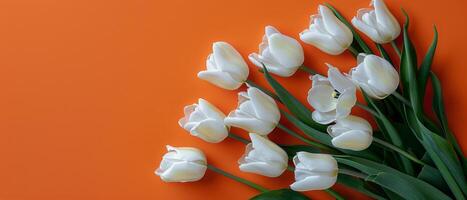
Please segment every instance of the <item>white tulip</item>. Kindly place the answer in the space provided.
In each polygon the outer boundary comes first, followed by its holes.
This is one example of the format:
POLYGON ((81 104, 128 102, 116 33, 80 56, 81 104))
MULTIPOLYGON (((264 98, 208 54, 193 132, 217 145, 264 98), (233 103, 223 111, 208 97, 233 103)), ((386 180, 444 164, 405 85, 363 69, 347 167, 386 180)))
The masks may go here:
POLYGON ((213 53, 209 55, 206 62, 207 70, 199 72, 198 75, 199 78, 207 81, 219 87, 229 90, 234 90, 239 88, 247 79, 249 72, 248 67, 246 63, 238 51, 234 49, 231 45, 225 42, 215 42, 213 45, 213 53))
POLYGON ((355 151, 359 151, 363 150, 367 148, 371 145, 373 139, 372 134, 372 128, 369 122, 362 118, 355 116, 351 115, 341 119, 337 119, 335 125, 328 126, 327 131, 332 137, 332 142, 333 146, 343 149, 346 149, 355 151))
POLYGON ((270 72, 283 77, 287 77, 292 76, 303 63, 304 61, 304 55, 302 47, 298 41, 288 36, 282 34, 275 28, 271 26, 266 26, 265 30, 265 34, 262 42, 259 46, 259 53, 253 53, 249 55, 249 58, 252 63, 261 68, 263 68, 263 63, 270 72))
POLYGON ((206 171, 207 167, 207 163, 206 158, 204 154, 201 150, 195 148, 187 147, 180 147, 178 148, 167 145, 168 152, 164 155, 159 168, 155 172, 156 175, 160 176, 161 179, 166 182, 191 182, 200 180, 204 175, 206 171))
POLYGON ((352 108, 356 103, 356 89, 351 80, 346 77, 336 68, 328 64, 329 68, 328 73, 328 78, 320 75, 315 75, 311 77, 312 81, 312 88, 309 90, 307 99, 310 105, 315 109, 312 114, 312 118, 317 122, 321 124, 328 124, 338 119, 347 117, 351 112, 352 108))
POLYGON ((393 93, 398 87, 399 83, 399 76, 397 72, 391 64, 386 60, 380 57, 373 55, 359 54, 358 59, 357 57, 358 66, 351 69, 349 74, 352 80, 371 97, 378 99, 382 99, 393 93))
POLYGON ((217 108, 204 99, 199 99, 197 104, 189 105, 184 108, 184 112, 185 116, 179 120, 179 125, 187 131, 192 135, 200 138, 208 142, 213 143, 217 143, 223 141, 228 135, 229 127, 224 124, 225 113, 223 113, 217 108))
POLYGON ((266 135, 273 131, 277 125, 280 119, 280 112, 276 103, 272 98, 260 90, 254 87, 249 87, 246 93, 242 91, 238 94, 239 98, 239 101, 237 109, 233 111, 226 117, 224 121, 226 125, 231 126, 237 127, 242 129, 262 135, 266 135))
POLYGON ((292 184, 290 186, 292 190, 297 191, 324 190, 332 187, 335 183, 337 179, 338 169, 337 162, 331 155, 325 154, 317 154, 305 152, 298 152, 296 156, 293 159, 295 167, 295 173, 294 171, 296 181, 292 184))
POLYGON ((319 14, 311 16, 309 28, 300 33, 300 39, 304 42, 312 45, 318 48, 322 51, 329 54, 334 55, 338 55, 345 51, 352 43, 353 39, 353 35, 350 29, 337 18, 334 14, 328 7, 321 5, 320 4, 318 10, 319 14))
POLYGON ((375 42, 381 44, 388 43, 394 40, 400 35, 401 29, 400 25, 396 19, 389 10, 385 4, 383 0, 372 0, 370 4, 375 9, 370 9, 366 8, 358 10, 357 16, 352 19, 352 24, 359 30, 365 34, 369 37, 375 42))
POLYGON ((241 171, 246 172, 258 174, 269 177, 278 177, 284 172, 288 165, 288 157, 285 151, 264 136, 264 137, 255 133, 250 133, 251 143, 246 146, 245 154, 240 159, 238 162, 240 165, 239 167, 241 171))

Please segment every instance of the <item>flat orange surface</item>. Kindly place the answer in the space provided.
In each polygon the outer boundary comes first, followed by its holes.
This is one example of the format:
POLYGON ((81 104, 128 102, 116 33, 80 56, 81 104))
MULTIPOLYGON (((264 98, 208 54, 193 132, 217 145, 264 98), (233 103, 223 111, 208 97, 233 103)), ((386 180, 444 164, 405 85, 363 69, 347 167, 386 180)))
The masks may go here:
MULTIPOLYGON (((293 181, 292 173, 287 172, 277 180, 239 172, 236 162, 245 149, 242 144, 228 139, 220 144, 209 144, 189 135, 177 125, 177 120, 183 115, 182 108, 202 97, 217 105, 227 113, 236 107, 237 92, 222 90, 196 78, 196 73, 204 68, 206 56, 211 52, 211 42, 222 40, 232 43, 244 56, 256 51, 266 25, 274 25, 284 33, 297 37, 299 32, 308 26, 310 14, 315 13, 319 1, 303 0, 286 1, 270 0, 237 0, 233 1, 203 0, 199 1, 179 0, 162 1, 152 0, 81 0, 69 1, 47 0, 0 1, 0 200, 23 200, 138 199, 204 200, 209 199, 246 199, 256 194, 254 190, 211 172, 200 182, 187 184, 166 184, 153 174, 168 144, 176 146, 196 146, 205 151, 210 163, 270 188, 283 188, 293 181)), ((412 1, 386 0, 392 9, 401 20, 400 6, 405 8, 412 18, 410 33, 420 52, 425 52, 432 38, 432 25, 436 24, 440 32, 439 47, 433 68, 442 81, 450 124, 465 151, 467 147, 467 137, 465 123, 467 116, 467 56, 467 13, 465 0, 416 0, 412 1)), ((329 62, 346 71, 356 63, 349 53, 336 57, 329 56, 310 46, 305 45, 306 64, 322 72, 326 71, 323 62, 329 62)), ((306 75, 300 71, 293 79, 278 79, 304 101, 310 83, 306 75)), ((355 14, 357 9, 368 6, 370 0, 328 0, 349 18, 355 14)), ((287 143, 300 143, 277 130, 271 138, 287 143)), ((338 185, 336 189, 352 200, 362 197, 338 185)), ((323 192, 307 192, 313 199, 331 199, 323 192)), ((252 72, 251 79, 265 83, 260 74, 252 72)))

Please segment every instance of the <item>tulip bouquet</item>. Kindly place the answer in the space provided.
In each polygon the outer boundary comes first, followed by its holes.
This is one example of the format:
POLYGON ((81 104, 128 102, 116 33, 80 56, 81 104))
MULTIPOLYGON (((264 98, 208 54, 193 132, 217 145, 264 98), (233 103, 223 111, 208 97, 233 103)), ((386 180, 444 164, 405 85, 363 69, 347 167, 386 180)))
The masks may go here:
POLYGON ((337 183, 352 188, 374 199, 434 199, 438 200, 465 199, 467 195, 467 184, 466 180, 467 166, 466 158, 449 128, 445 113, 440 82, 435 74, 430 70, 437 43, 437 29, 432 43, 419 66, 414 47, 408 33, 409 19, 405 11, 406 21, 402 30, 399 24, 382 0, 373 0, 370 8, 360 9, 350 23, 333 7, 327 4, 319 6, 317 15, 312 15, 309 27, 299 34, 300 40, 315 47, 328 54, 339 55, 347 50, 355 56, 358 64, 347 73, 342 73, 337 67, 327 64, 327 74, 319 74, 304 65, 304 54, 301 44, 296 40, 283 34, 272 26, 267 26, 258 53, 252 53, 247 58, 258 67, 273 90, 269 90, 248 79, 249 69, 243 57, 227 42, 217 42, 213 44, 213 53, 207 57, 206 70, 198 73, 199 78, 227 90, 235 90, 246 84, 248 89, 238 93, 238 107, 227 115, 205 100, 200 98, 197 104, 186 106, 184 110, 185 115, 178 124, 192 135, 211 143, 218 143, 229 137, 246 144, 245 153, 238 162, 241 171, 269 177, 278 177, 287 170, 294 171, 295 181, 289 188, 278 190, 269 190, 259 185, 208 164, 204 153, 197 148, 167 146, 168 153, 164 155, 160 166, 155 172, 165 182, 188 182, 201 180, 208 169, 252 187, 260 192, 253 200, 303 200, 309 198, 299 192, 314 190, 324 190, 337 199, 345 199, 330 187, 337 183), (312 84, 307 97, 308 104, 315 109, 311 110, 287 91, 273 76, 290 77, 299 70, 309 73, 312 84), (276 128, 301 140, 306 145, 280 145, 268 139, 268 135, 276 128), (425 92, 430 78, 433 92, 432 109, 437 119, 430 119, 423 108, 425 92), (367 120, 352 114, 352 107, 359 107, 372 115, 377 128, 373 128, 367 120), (249 140, 230 132, 232 126, 249 132, 249 140), (388 43, 400 58, 392 61, 385 48, 388 43), (281 116, 302 132, 296 132, 280 123, 281 116), (374 41, 375 51, 361 38, 360 33, 374 41), (402 31, 403 43, 401 51, 395 41, 402 31), (359 102, 357 94, 364 96, 359 102), (286 110, 279 109, 281 103, 286 110))

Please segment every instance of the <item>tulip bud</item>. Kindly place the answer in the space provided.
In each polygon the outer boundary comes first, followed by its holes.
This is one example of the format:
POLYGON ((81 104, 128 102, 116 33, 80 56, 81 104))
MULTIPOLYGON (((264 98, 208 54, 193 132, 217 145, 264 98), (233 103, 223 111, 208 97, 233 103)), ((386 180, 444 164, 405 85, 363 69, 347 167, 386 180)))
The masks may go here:
POLYGON ((213 143, 217 143, 223 141, 228 135, 229 127, 224 125, 224 121, 225 115, 218 109, 207 101, 203 99, 199 99, 197 104, 190 105, 185 107, 184 110, 185 116, 179 120, 179 125, 187 131, 192 135, 200 138, 208 142, 213 143))
POLYGON ((207 163, 206 158, 202 151, 198 149, 189 147, 180 147, 178 148, 167 145, 168 152, 164 155, 159 168, 155 172, 156 175, 160 176, 161 179, 166 182, 192 182, 200 180, 204 175, 206 171, 207 167, 207 163))
POLYGON ((353 40, 353 35, 350 29, 337 18, 334 14, 328 7, 320 5, 318 9, 319 14, 311 16, 311 20, 309 28, 300 33, 300 39, 304 42, 312 45, 318 48, 322 51, 329 54, 334 55, 338 55, 345 51, 351 44, 353 40))
POLYGON ((213 45, 213 53, 209 55, 206 62, 207 70, 199 72, 198 75, 199 78, 207 81, 219 87, 229 90, 234 90, 240 87, 247 79, 249 72, 248 67, 246 63, 240 54, 229 44, 225 42, 215 42, 213 45))
POLYGON ((386 6, 383 0, 372 0, 370 4, 375 9, 370 9, 366 8, 358 10, 357 16, 352 19, 352 24, 359 30, 365 34, 369 37, 375 42, 381 44, 388 43, 394 40, 400 35, 401 29, 399 23, 386 6))
POLYGON ((329 69, 328 72, 328 78, 320 75, 314 75, 311 77, 312 81, 312 88, 309 90, 307 99, 310 105, 315 109, 312 114, 312 118, 317 122, 321 124, 328 124, 338 119, 347 117, 356 103, 356 89, 353 83, 336 68, 328 64, 329 69))
POLYGON ((277 125, 280 119, 280 112, 275 101, 269 96, 260 90, 254 87, 250 87, 246 92, 239 92, 239 101, 237 109, 233 111, 226 117, 224 121, 226 125, 231 126, 237 127, 242 129, 262 135, 266 135, 273 131, 277 125))
POLYGON ((371 145, 373 139, 372 134, 372 128, 370 124, 364 119, 353 115, 349 115, 348 117, 336 120, 336 124, 334 125, 328 126, 327 132, 333 137, 332 142, 333 146, 343 149, 346 149, 355 151, 359 151, 363 150, 367 148, 371 145))
POLYGON ((259 54, 255 53, 250 54, 249 58, 252 63, 261 68, 263 68, 263 63, 270 72, 283 77, 287 77, 292 76, 303 63, 304 61, 304 55, 302 47, 298 41, 288 36, 282 34, 275 28, 271 26, 267 26, 265 29, 265 34, 262 42, 259 46, 259 54))
POLYGON ((357 61, 359 66, 351 69, 349 74, 352 80, 371 97, 378 99, 382 99, 393 93, 397 89, 399 82, 399 76, 397 72, 391 64, 386 60, 380 57, 373 55, 359 54, 357 61))
POLYGON ((241 171, 246 172, 258 174, 269 177, 278 177, 284 172, 288 165, 288 157, 285 151, 277 145, 266 138, 255 133, 250 133, 251 143, 247 145, 245 153, 239 161, 240 166, 239 167, 241 171))
POLYGON ((334 185, 337 179, 338 169, 337 162, 331 155, 325 154, 319 154, 304 152, 298 152, 293 160, 295 167, 295 182, 289 186, 293 191, 300 191, 321 190, 328 189, 334 185))

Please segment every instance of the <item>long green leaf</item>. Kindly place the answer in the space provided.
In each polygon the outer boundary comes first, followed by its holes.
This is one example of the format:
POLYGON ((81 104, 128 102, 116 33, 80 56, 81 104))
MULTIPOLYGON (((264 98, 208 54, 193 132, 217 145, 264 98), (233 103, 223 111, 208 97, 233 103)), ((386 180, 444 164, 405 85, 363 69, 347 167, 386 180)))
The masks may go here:
POLYGON ((401 58, 400 73, 401 82, 403 87, 404 96, 409 99, 415 112, 420 113, 422 112, 421 99, 419 95, 418 88, 416 72, 417 68, 417 58, 415 49, 410 39, 408 32, 409 23, 409 19, 408 15, 404 12, 406 16, 406 21, 404 25, 403 32, 404 44, 401 58))
POLYGON ((464 165, 467 165, 466 162, 467 163, 466 159, 461 149, 454 136, 450 130, 448 125, 448 121, 445 112, 443 99, 441 85, 440 81, 434 73, 431 73, 431 77, 433 89, 433 109, 436 114, 437 117, 443 128, 443 130, 448 141, 452 144, 461 160, 462 160, 464 165))
POLYGON ((379 51, 381 56, 389 62, 392 64, 390 65, 394 65, 389 55, 382 45, 377 43, 375 43, 377 47, 377 48, 379 51))
POLYGON ((438 170, 430 166, 424 166, 420 172, 417 177, 418 178, 436 187, 442 191, 446 193, 448 193, 450 192, 449 188, 444 180, 442 176, 438 170))
MULTIPOLYGON (((363 94, 366 100, 373 109, 379 114, 380 118, 376 119, 381 123, 378 123, 381 129, 381 131, 386 133, 386 134, 389 138, 392 144, 402 149, 406 150, 405 146, 397 130, 387 117, 381 111, 372 99, 367 96, 365 92, 363 92, 363 94)), ((411 161, 406 158, 402 155, 398 154, 399 157, 397 158, 401 163, 404 169, 404 171, 410 174, 414 174, 414 170, 411 161)))
POLYGON ((386 198, 370 190, 365 187, 365 181, 363 181, 361 180, 348 175, 342 174, 340 174, 339 173, 337 182, 340 184, 341 184, 350 188, 352 188, 372 198, 379 200, 386 200, 386 198))
POLYGON ((406 109, 408 123, 413 125, 411 127, 417 134, 418 138, 421 142, 433 162, 438 169, 443 178, 449 187, 451 191, 457 199, 465 199, 464 195, 467 191, 467 186, 465 178, 465 175, 462 170, 461 165, 451 144, 446 140, 440 136, 434 133, 427 128, 418 120, 414 111, 406 109))
POLYGON ((325 131, 326 127, 323 125, 319 124, 312 119, 312 112, 304 105, 284 88, 281 84, 274 79, 269 73, 266 67, 263 64, 264 74, 264 75, 266 79, 279 97, 282 103, 287 107, 289 111, 299 118, 300 120, 304 122, 308 125, 316 129, 321 131, 325 131))
POLYGON ((398 195, 407 199, 432 200, 447 200, 451 199, 451 198, 436 188, 425 182, 413 177, 396 170, 385 165, 372 161, 360 158, 352 157, 348 156, 338 157, 336 155, 336 160, 340 163, 357 169, 370 176, 365 180, 368 181, 373 182, 397 194, 398 195))
POLYGON ((406 22, 403 29, 404 43, 404 47, 402 55, 400 72, 404 90, 404 95, 410 99, 412 110, 405 108, 406 118, 422 144, 427 151, 433 161, 451 190, 457 199, 465 199, 464 195, 467 193, 467 185, 461 165, 451 144, 446 140, 428 128, 424 124, 424 116, 423 112, 422 99, 420 96, 416 72, 417 63, 415 50, 408 34, 409 19, 408 15, 404 12, 406 16, 406 22))
POLYGON ((251 200, 311 200, 308 197, 298 192, 294 191, 290 189, 282 189, 278 190, 274 190, 262 193, 250 199, 251 200))
POLYGON ((290 159, 291 159, 299 152, 303 151, 313 153, 320 153, 322 152, 318 149, 312 147, 308 145, 281 145, 281 147, 287 154, 290 159))
POLYGON ((429 78, 431 67, 436 49, 438 40, 438 33, 435 25, 434 30, 434 37, 432 42, 422 62, 418 71, 417 80, 418 78, 418 84, 420 88, 421 97, 423 97, 425 93, 428 78, 429 78))
MULTIPOLYGON (((354 41, 356 41, 358 45, 358 47, 354 46, 355 49, 362 49, 364 53, 369 54, 373 54, 372 50, 368 47, 368 46, 363 40, 358 33, 348 21, 337 11, 334 7, 327 3, 325 3, 326 6, 330 9, 331 9, 338 19, 342 21, 351 31, 353 35, 354 39, 354 41)), ((354 44, 353 42, 352 44, 354 44)))
POLYGON ((287 118, 287 119, 304 133, 310 138, 312 138, 318 141, 323 144, 333 148, 331 141, 332 138, 329 135, 317 130, 310 126, 309 126, 294 116, 286 112, 281 112, 281 114, 287 118))

